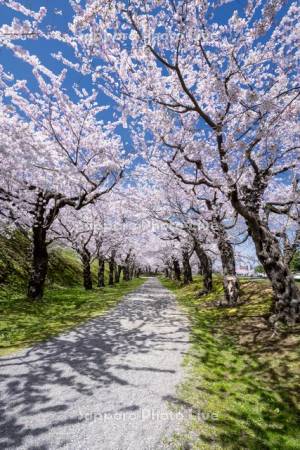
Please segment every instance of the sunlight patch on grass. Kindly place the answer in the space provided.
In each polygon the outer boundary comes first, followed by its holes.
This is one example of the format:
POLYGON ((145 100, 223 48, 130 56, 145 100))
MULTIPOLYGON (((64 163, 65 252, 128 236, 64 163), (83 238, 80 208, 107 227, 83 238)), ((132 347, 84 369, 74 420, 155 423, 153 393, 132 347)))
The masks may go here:
POLYGON ((122 282, 112 287, 107 287, 90 291, 85 291, 82 287, 58 288, 60 289, 47 290, 42 301, 31 302, 25 299, 23 294, 17 293, 12 293, 6 289, 0 291, 0 356, 47 339, 61 332, 69 329, 93 317, 103 314, 110 308, 116 305, 122 297, 142 284, 146 280, 140 279, 135 279, 129 282, 122 282))
POLYGON ((280 335, 274 335, 265 318, 271 304, 271 291, 267 282, 241 281, 241 304, 233 308, 217 308, 215 301, 222 293, 221 279, 216 279, 213 293, 199 299, 196 294, 201 288, 201 280, 199 276, 192 285, 181 287, 172 281, 163 279, 163 284, 175 293, 180 303, 184 306, 191 320, 191 349, 185 363, 188 368, 188 378, 178 389, 178 397, 193 408, 196 417, 188 422, 185 436, 179 434, 175 440, 179 449, 188 441, 193 449, 268 449, 293 450, 300 449, 299 414, 299 356, 300 330, 296 327, 291 334, 284 329, 280 335), (209 419, 199 420, 203 415, 209 419))

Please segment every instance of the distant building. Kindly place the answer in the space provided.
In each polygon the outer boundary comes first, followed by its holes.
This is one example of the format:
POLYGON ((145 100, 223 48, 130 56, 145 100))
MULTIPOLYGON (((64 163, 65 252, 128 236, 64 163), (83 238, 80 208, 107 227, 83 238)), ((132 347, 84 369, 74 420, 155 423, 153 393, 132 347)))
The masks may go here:
POLYGON ((247 264, 243 263, 238 266, 236 270, 237 274, 237 275, 242 276, 254 276, 255 274, 255 272, 253 268, 250 264, 247 264))

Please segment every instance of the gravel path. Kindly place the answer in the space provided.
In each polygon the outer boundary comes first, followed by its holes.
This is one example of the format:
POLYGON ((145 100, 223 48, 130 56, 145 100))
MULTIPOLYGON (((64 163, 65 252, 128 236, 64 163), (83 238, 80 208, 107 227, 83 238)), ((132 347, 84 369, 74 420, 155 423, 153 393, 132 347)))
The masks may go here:
POLYGON ((175 303, 173 295, 154 278, 149 278, 144 285, 125 297, 120 304, 104 316, 92 320, 70 332, 12 356, 0 358, 0 449, 48 450, 60 448, 74 450, 154 450, 168 448, 165 437, 180 427, 180 416, 169 407, 169 403, 176 402, 176 386, 183 377, 182 358, 188 347, 188 332, 186 319, 175 303))

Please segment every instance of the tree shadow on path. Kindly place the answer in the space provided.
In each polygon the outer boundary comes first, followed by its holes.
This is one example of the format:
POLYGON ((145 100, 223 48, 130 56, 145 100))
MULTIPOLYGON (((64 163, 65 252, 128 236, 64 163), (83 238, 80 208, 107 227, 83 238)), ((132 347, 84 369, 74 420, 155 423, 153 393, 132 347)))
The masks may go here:
MULTIPOLYGON (((171 367, 157 366, 157 359, 152 363, 150 354, 163 352, 159 359, 163 362, 163 355, 167 348, 169 352, 183 350, 187 344, 185 319, 176 311, 173 299, 155 280, 149 279, 144 285, 129 295, 115 308, 104 316, 92 320, 74 330, 13 356, 0 358, 1 373, 0 378, 0 421, 1 433, 0 438, 1 448, 22 448, 28 436, 32 439, 53 433, 58 429, 60 434, 67 427, 78 424, 85 419, 80 414, 81 405, 84 409, 96 393, 100 405, 102 393, 105 393, 105 401, 102 406, 103 411, 109 404, 109 398, 119 387, 141 389, 139 378, 149 371, 145 381, 155 373, 170 377, 174 371, 171 367), (149 365, 146 358, 149 354, 149 365)), ((139 405, 121 404, 113 406, 113 410, 139 409, 139 405)), ((64 438, 66 444, 68 440, 67 432, 64 438)))

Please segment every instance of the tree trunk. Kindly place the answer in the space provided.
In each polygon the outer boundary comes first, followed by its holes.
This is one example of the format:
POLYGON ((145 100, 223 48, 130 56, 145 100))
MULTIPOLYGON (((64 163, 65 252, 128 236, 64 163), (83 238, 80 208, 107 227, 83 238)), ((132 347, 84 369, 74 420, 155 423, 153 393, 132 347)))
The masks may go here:
POLYGON ((28 290, 27 294, 29 299, 36 300, 42 298, 44 290, 44 286, 47 273, 48 265, 48 255, 46 241, 46 229, 42 226, 35 225, 33 228, 32 257, 31 274, 29 280, 28 286, 28 290))
POLYGON ((114 285, 114 280, 115 262, 115 251, 112 251, 111 254, 111 256, 109 260, 109 285, 114 285))
POLYGON ((293 242, 290 242, 288 237, 286 233, 284 233, 284 262, 290 267, 292 260, 295 255, 300 244, 300 224, 299 222, 295 235, 293 242))
POLYGON ((175 280, 180 281, 181 279, 181 272, 179 262, 177 258, 173 257, 172 260, 173 264, 174 276, 175 280))
POLYGON ((129 281, 129 270, 127 266, 124 266, 123 271, 123 277, 124 281, 129 281))
POLYGON ((203 275, 203 270, 202 265, 199 260, 198 265, 198 275, 203 275))
POLYGON ((134 276, 134 267, 132 264, 129 268, 129 280, 132 280, 134 276))
MULTIPOLYGON (((285 258, 281 251, 279 242, 274 235, 269 229, 267 223, 262 220, 257 213, 259 203, 256 204, 255 190, 248 195, 247 201, 245 206, 240 202, 236 191, 231 192, 231 201, 233 206, 240 215, 245 218, 249 234, 252 238, 255 245, 257 256, 265 271, 271 283, 273 291, 273 314, 270 318, 271 323, 284 322, 290 325, 300 321, 300 292, 292 275, 288 263, 288 258, 285 258)), ((263 191, 258 189, 259 193, 263 191)))
POLYGON ((173 264, 171 260, 172 259, 168 259, 166 262, 166 269, 168 273, 168 275, 167 275, 170 280, 174 279, 173 278, 173 272, 174 274, 173 268, 173 264))
POLYGON ((257 256, 265 271, 271 283, 274 295, 273 308, 274 315, 270 318, 272 322, 281 321, 289 324, 293 324, 300 321, 300 292, 292 275, 287 261, 282 254, 279 242, 262 221, 257 218, 247 222, 249 233, 253 239, 256 249, 257 256))
POLYGON ((103 257, 99 256, 98 259, 98 287, 104 287, 105 285, 105 276, 104 278, 105 270, 105 262, 103 257))
POLYGON ((183 283, 184 285, 188 284, 193 281, 192 276, 192 272, 189 260, 190 258, 190 253, 188 250, 184 249, 182 252, 183 274, 183 283))
POLYGON ((212 263, 211 259, 204 250, 198 241, 195 240, 195 252, 199 260, 199 264, 201 268, 201 275, 203 275, 203 281, 204 289, 198 293, 200 294, 198 295, 204 295, 212 291, 212 285, 213 287, 212 278, 212 263))
POLYGON ((218 244, 218 248, 220 252, 221 259, 223 271, 223 283, 225 296, 225 300, 227 305, 234 305, 238 302, 239 298, 239 290, 240 290, 238 278, 236 274, 236 270, 235 259, 234 251, 232 245, 226 240, 219 239, 218 244))
POLYGON ((115 268, 115 283, 119 283, 120 279, 121 272, 122 270, 122 266, 118 265, 116 265, 115 268))
POLYGON ((129 281, 130 279, 130 264, 131 250, 130 250, 127 255, 125 259, 123 270, 123 277, 124 281, 129 281))
POLYGON ((83 249, 80 254, 83 267, 83 285, 86 290, 91 290, 92 288, 92 284, 91 265, 91 257, 90 253, 87 249, 83 249))
POLYGON ((212 218, 211 231, 213 231, 215 239, 217 240, 217 244, 221 259, 223 272, 223 283, 225 298, 225 304, 229 306, 234 305, 238 302, 240 289, 238 278, 236 272, 235 256, 232 244, 229 241, 226 229, 223 224, 218 211, 218 206, 214 200, 213 202, 206 200, 207 207, 212 213, 212 218))
POLYGON ((225 304, 229 306, 234 305, 238 302, 239 298, 239 294, 240 288, 238 278, 236 272, 235 256, 232 244, 228 240, 227 233, 221 222, 214 222, 218 248, 220 253, 223 271, 223 282, 225 297, 225 304))

